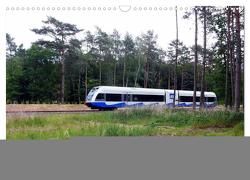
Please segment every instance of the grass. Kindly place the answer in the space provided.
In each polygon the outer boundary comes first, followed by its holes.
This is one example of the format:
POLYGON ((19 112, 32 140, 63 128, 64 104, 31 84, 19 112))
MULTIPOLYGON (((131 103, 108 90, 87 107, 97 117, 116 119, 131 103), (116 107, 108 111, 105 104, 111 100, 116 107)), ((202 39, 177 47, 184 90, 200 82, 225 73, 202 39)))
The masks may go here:
POLYGON ((240 112, 238 113, 227 111, 195 111, 184 109, 169 110, 171 109, 134 108, 136 109, 124 109, 122 110, 83 114, 61 114, 44 116, 24 117, 14 117, 7 120, 7 139, 66 139, 79 136, 244 136, 244 113, 240 112))
POLYGON ((6 110, 11 112, 12 111, 47 111, 60 110, 64 111, 69 110, 85 110, 89 108, 86 105, 82 104, 7 104, 6 106, 6 110))

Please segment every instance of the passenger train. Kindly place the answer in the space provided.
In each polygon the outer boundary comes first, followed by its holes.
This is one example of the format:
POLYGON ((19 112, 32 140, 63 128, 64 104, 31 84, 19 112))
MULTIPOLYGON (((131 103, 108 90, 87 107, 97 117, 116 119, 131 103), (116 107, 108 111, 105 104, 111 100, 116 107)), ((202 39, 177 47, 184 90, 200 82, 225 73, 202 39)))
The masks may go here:
MULTIPOLYGON (((162 106, 170 108, 173 107, 173 103, 178 107, 192 107, 193 103, 193 91, 180 90, 176 90, 176 95, 175 102, 173 102, 174 97, 174 90, 164 89, 139 88, 127 87, 104 86, 99 86, 91 89, 89 93, 86 98, 86 105, 93 109, 98 109, 102 110, 107 109, 114 109, 126 107, 154 106, 162 106)), ((215 107, 217 103, 217 98, 215 92, 205 92, 205 107, 209 108, 210 107, 215 107)), ((196 106, 199 107, 200 103, 200 91, 196 91, 196 106)))

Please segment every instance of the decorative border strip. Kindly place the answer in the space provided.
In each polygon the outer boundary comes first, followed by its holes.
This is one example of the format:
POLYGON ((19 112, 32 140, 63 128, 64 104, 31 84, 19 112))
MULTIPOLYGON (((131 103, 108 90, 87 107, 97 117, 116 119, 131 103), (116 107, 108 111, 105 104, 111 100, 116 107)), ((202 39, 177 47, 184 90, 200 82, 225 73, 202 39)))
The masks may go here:
MULTIPOLYGON (((123 12, 136 11, 171 11, 176 9, 176 8, 181 11, 184 10, 186 11, 195 9, 195 7, 183 7, 177 6, 179 7, 169 6, 170 7, 164 6, 135 6, 133 7, 129 5, 121 5, 117 6, 86 6, 82 7, 78 6, 66 6, 68 7, 60 6, 41 6, 33 7, 35 6, 29 7, 23 7, 25 6, 19 7, 7 6, 5 10, 8 11, 115 11, 119 10, 123 12)), ((212 8, 215 10, 224 10, 228 8, 225 6, 220 6, 212 8)), ((245 7, 241 6, 240 5, 240 9, 242 9, 245 7)), ((196 8, 199 9, 201 8, 196 8)))

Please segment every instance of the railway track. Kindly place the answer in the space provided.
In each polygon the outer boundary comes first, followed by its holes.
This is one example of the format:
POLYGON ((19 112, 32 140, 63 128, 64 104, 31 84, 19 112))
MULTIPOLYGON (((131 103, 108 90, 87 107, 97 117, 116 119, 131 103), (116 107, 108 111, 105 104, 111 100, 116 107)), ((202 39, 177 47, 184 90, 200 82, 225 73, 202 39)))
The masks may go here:
POLYGON ((23 114, 28 113, 26 114, 31 113, 82 113, 97 112, 101 112, 98 110, 40 110, 36 111, 32 110, 27 110, 29 111, 6 111, 6 114, 16 114, 20 113, 23 114))

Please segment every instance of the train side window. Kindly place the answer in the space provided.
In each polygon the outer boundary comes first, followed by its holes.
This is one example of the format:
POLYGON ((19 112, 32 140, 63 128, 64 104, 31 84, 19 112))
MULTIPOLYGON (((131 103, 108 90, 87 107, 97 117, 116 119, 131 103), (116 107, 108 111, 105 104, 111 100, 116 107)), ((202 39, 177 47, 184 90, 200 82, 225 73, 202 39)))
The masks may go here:
POLYGON ((164 96, 162 95, 153 95, 152 99, 157 102, 161 102, 164 101, 164 96))
MULTIPOLYGON (((193 102, 193 96, 180 96, 179 98, 179 102, 193 102)), ((200 97, 196 97, 196 102, 200 102, 200 97)))
POLYGON ((120 94, 106 94, 106 101, 122 101, 122 95, 120 94))
POLYGON ((148 102, 163 102, 164 100, 164 96, 162 95, 133 95, 132 97, 133 101, 137 101, 148 102))
POLYGON ((207 102, 215 102, 215 97, 207 97, 207 102))
POLYGON ((133 95, 129 94, 124 94, 124 101, 131 101, 131 96, 133 95))
POLYGON ((193 97, 191 96, 179 96, 179 102, 193 102, 193 97))
POLYGON ((139 101, 138 95, 133 95, 132 97, 132 101, 139 101))
POLYGON ((104 101, 105 99, 104 94, 103 93, 99 93, 96 98, 96 101, 104 101))

